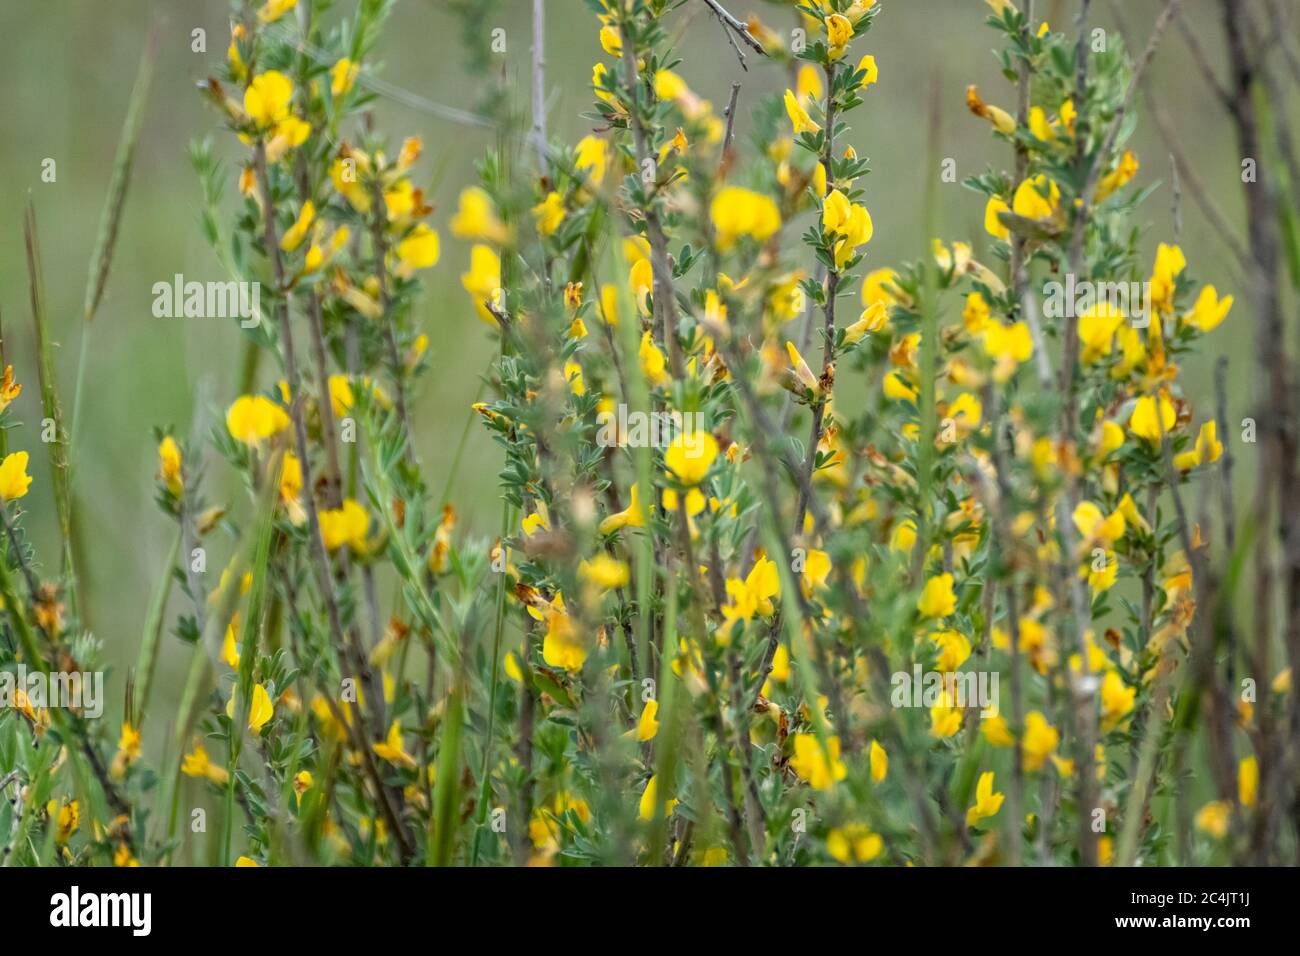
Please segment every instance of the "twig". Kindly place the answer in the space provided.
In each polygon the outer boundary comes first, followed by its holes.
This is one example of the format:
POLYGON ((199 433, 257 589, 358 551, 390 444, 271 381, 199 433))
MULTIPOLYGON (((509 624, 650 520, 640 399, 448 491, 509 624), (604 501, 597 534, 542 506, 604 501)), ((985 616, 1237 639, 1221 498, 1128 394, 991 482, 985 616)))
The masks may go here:
POLYGON ((731 86, 729 100, 726 110, 727 119, 720 157, 720 168, 724 172, 729 162, 734 131, 735 113, 738 95, 741 87, 740 82, 733 82, 731 86))
POLYGON ((1196 64, 1197 69, 1221 104, 1230 112, 1235 109, 1235 105, 1228 91, 1219 80, 1205 50, 1201 45, 1184 12, 1179 10, 1175 18, 1180 32, 1196 64))
MULTIPOLYGON (((301 402, 301 382, 296 363, 288 298, 277 311, 284 350, 285 373, 290 392, 290 411, 303 481, 303 497, 308 517, 313 563, 335 646, 346 655, 347 646, 338 605, 335 598, 314 495, 314 486, 311 476, 310 453, 301 402)), ((255 166, 258 184, 263 197, 265 247, 271 259, 278 294, 284 294, 285 286, 284 268, 279 249, 273 195, 271 191, 264 142, 259 139, 255 148, 255 166)), ((387 798, 388 791, 370 759, 365 761, 378 793, 378 801, 398 842, 404 863, 412 858, 415 851, 398 812, 387 798)), ((354 645, 353 651, 368 690, 367 699, 374 700, 373 680, 365 681, 370 672, 362 656, 357 653, 354 645)), ((363 756, 369 758, 369 747, 362 746, 363 756)))
MULTIPOLYGON (((1168 0, 1156 21, 1146 48, 1135 66, 1120 106, 1113 117, 1097 154, 1097 160, 1092 163, 1080 197, 1080 204, 1073 231, 1069 263, 1076 274, 1081 261, 1084 236, 1102 172, 1119 136, 1125 117, 1135 98, 1137 89, 1167 27, 1179 8, 1180 0, 1168 0)), ((1081 102, 1086 86, 1086 55, 1081 57, 1080 70, 1080 84, 1076 92, 1081 102)), ((1083 33, 1081 29, 1080 51, 1086 50, 1083 33)), ((1079 135, 1079 150, 1083 149, 1084 136, 1079 135)), ((1062 374, 1073 374, 1071 370, 1063 370, 1062 374)), ((1085 0, 1085 12, 1088 4, 1085 0)))
MULTIPOLYGON (((743 42, 753 50, 761 55, 767 56, 767 52, 758 40, 751 35, 746 25, 739 21, 715 0, 703 0, 723 24, 740 37, 743 42)), ((743 55, 741 59, 742 67, 744 64, 743 55)))
POLYGON ((533 0, 532 31, 533 31, 531 52, 532 58, 532 134, 537 154, 539 170, 545 172, 547 168, 547 144, 545 90, 545 51, 544 47, 545 29, 545 0, 533 0))
MULTIPOLYGON (((667 249, 667 244, 654 195, 650 195, 644 213, 646 239, 651 249, 652 290, 655 330, 666 342, 670 369, 674 379, 680 379, 685 372, 678 335, 679 317, 673 283, 672 268, 667 249)), ((636 58, 626 26, 620 23, 623 55, 624 78, 630 103, 629 122, 633 132, 638 166, 642 167, 652 156, 647 134, 641 115, 636 58)))
MULTIPOLYGON (((1157 99, 1154 87, 1149 77, 1143 77, 1143 91, 1148 109, 1158 128, 1179 174, 1187 189, 1213 227, 1214 233, 1220 237, 1234 257, 1248 275, 1254 272, 1254 265, 1242 241, 1203 183, 1189 159, 1170 118, 1157 99)), ((1118 3, 1112 3, 1112 11, 1123 33, 1127 33, 1118 3)))

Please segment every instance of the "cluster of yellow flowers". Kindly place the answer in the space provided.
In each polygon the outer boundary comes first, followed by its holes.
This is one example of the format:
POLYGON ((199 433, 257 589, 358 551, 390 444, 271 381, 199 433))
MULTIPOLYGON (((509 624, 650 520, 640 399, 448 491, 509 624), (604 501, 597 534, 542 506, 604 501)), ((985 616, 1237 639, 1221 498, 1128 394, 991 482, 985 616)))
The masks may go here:
MULTIPOLYGON (((591 131, 570 147, 528 133, 533 150, 493 149, 446 215, 450 257, 461 259, 462 306, 500 346, 470 413, 500 447, 501 522, 490 539, 429 493, 410 415, 428 344, 409 308, 444 249, 418 173, 421 140, 408 137, 394 155, 367 123, 347 138, 367 86, 377 4, 362 4, 348 44, 322 31, 316 0, 271 0, 236 21, 222 72, 205 93, 248 153, 238 172, 241 242, 269 278, 271 327, 248 340, 280 363, 261 389, 255 367, 225 406, 213 446, 245 482, 246 506, 206 503, 193 447, 180 434, 158 433, 157 493, 188 553, 218 526, 238 543, 209 595, 197 573, 181 575, 194 610, 176 629, 197 646, 168 785, 189 778, 226 797, 222 861, 248 867, 277 862, 275 827, 300 826, 308 848, 328 861, 573 864, 933 863, 1159 859, 1164 845, 1146 822, 1153 764, 1137 756, 1164 734, 1203 621, 1205 538, 1185 517, 1180 490, 1226 455, 1221 423, 1182 389, 1179 368, 1231 313, 1233 298, 1197 281, 1176 243, 1139 262, 1127 237, 1140 161, 1098 131, 1117 119, 1122 57, 1089 60, 1109 81, 1077 88, 1071 41, 1002 0, 987 3, 1025 90, 1017 109, 996 106, 968 87, 965 103, 1015 163, 969 179, 985 229, 972 241, 933 240, 922 262, 868 264, 874 232, 865 162, 850 143, 849 117, 883 80, 873 55, 852 52, 883 13, 877 0, 797 0, 789 30, 719 18, 733 40, 783 67, 789 88, 745 110, 702 98, 672 56, 671 0, 598 0, 591 131), (1095 299, 1063 316, 1038 315, 1032 283, 1037 275, 1145 285, 1150 309, 1095 299), (251 759, 264 763, 244 853, 231 860, 232 809, 251 759), (939 678, 916 703, 897 704, 888 685, 914 673, 939 678), (763 147, 742 159, 738 125, 763 147), (1062 172, 1082 163, 1095 174, 1087 185, 1062 172)), ((1194 818, 1208 860, 1259 798, 1259 766, 1251 754, 1194 818)), ((108 775, 130 793, 141 792, 142 715, 128 707, 108 775)), ((80 804, 56 798, 45 810, 60 847, 78 839, 80 804)), ((26 452, 0 460, 0 499, 27 494, 26 452)), ((120 866, 160 857, 117 830, 111 843, 120 866)), ((1256 716, 1245 702, 1232 717, 1245 740, 1256 716)), ((1262 707, 1291 692, 1283 671, 1262 707)), ((18 391, 6 370, 0 412, 18 391)), ((502 143, 519 132, 502 109, 502 143)))

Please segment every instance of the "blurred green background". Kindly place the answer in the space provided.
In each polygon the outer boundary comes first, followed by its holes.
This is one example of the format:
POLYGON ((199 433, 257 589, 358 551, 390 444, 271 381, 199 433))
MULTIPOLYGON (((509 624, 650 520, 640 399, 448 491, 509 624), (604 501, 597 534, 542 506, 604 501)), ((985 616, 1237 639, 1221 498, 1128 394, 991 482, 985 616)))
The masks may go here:
MULTIPOLYGON (((151 22, 161 23, 159 58, 108 288, 95 325, 75 472, 89 563, 84 569, 90 627, 108 645, 110 714, 120 713, 126 667, 133 664, 149 597, 165 561, 174 526, 154 505, 155 424, 187 430, 199 381, 209 378, 216 417, 234 396, 240 337, 231 321, 153 318, 151 286, 178 273, 197 280, 226 278, 198 229, 199 185, 185 154, 190 140, 213 133, 221 156, 239 154, 196 92, 196 83, 217 70, 229 38, 228 8, 224 0, 44 0, 0 5, 0 84, 4 89, 0 168, 0 299, 5 352, 24 386, 9 446, 32 451, 34 480, 26 523, 46 569, 56 571, 58 553, 44 447, 40 446, 38 392, 22 241, 22 208, 30 191, 38 212, 61 390, 70 411, 87 270, 124 113, 151 22), (206 29, 207 53, 191 53, 191 31, 206 29), (45 158, 57 161, 57 182, 40 181, 45 158)), ((932 85, 942 93, 941 155, 957 159, 959 178, 1011 162, 1007 150, 964 107, 964 86, 976 82, 986 100, 1013 109, 1014 93, 991 52, 998 37, 982 24, 989 9, 982 0, 882 0, 883 10, 870 36, 854 47, 877 56, 880 79, 854 117, 850 141, 873 165, 865 189, 876 229, 866 266, 894 265, 921 254, 926 240, 918 216, 925 177, 925 119, 932 85)), ((442 262, 426 276, 427 292, 415 317, 429 336, 433 367, 414 408, 418 442, 431 487, 440 490, 493 344, 458 283, 469 253, 445 228, 460 188, 473 181, 473 166, 493 137, 381 97, 376 123, 395 138, 418 133, 426 144, 416 184, 433 183, 434 223, 443 234, 442 262)), ((379 46, 383 79, 431 101, 471 108, 485 79, 466 74, 461 23, 441 0, 400 0, 379 46)), ((1236 226, 1242 223, 1239 161, 1232 132, 1177 32, 1171 29, 1154 63, 1152 81, 1208 188, 1236 226)), ((1186 196, 1181 237, 1193 275, 1237 295, 1237 308, 1187 371, 1188 394, 1205 415, 1213 406, 1211 370, 1217 353, 1231 356, 1231 420, 1250 413, 1253 390, 1253 337, 1247 290, 1232 288, 1225 248, 1186 196)), ((747 115, 759 98, 784 89, 786 73, 751 56, 744 74, 704 3, 690 2, 670 20, 686 81, 721 112, 732 81, 742 79, 737 141, 749 149, 747 115)), ((600 54, 594 17, 580 0, 549 0, 547 34, 550 133, 572 142, 586 130, 591 66, 600 54)), ((495 515, 496 446, 476 426, 453 490, 466 523, 487 534, 495 515)), ((1147 204, 1145 249, 1173 237, 1168 153, 1139 99, 1141 123, 1132 144, 1142 160, 1141 183, 1166 183, 1147 204)), ((505 28, 508 48, 496 68, 523 110, 528 101, 531 0, 502 0, 480 28, 505 28)), ((958 184, 940 189, 943 237, 983 243, 982 200, 958 184)), ((1185 16, 1218 65, 1223 61, 1216 1, 1188 0, 1185 16)), ((156 704, 165 711, 182 678, 185 657, 175 638, 164 638, 156 704)), ((729 9, 783 31, 794 23, 790 3, 730 0, 729 9)), ((1126 23, 1144 43, 1159 3, 1124 2, 1126 23)), ((1037 10, 1057 29, 1068 28, 1076 3, 1040 0, 1037 10)), ((1241 502, 1251 499, 1253 446, 1237 444, 1241 502)), ((213 464, 208 473, 208 498, 235 490, 228 474, 213 464)), ((1110 5, 1097 2, 1093 20, 1114 28, 1110 5)), ((353 2, 340 0, 335 12, 351 11, 353 2)), ((176 592, 171 615, 184 608, 176 592)))

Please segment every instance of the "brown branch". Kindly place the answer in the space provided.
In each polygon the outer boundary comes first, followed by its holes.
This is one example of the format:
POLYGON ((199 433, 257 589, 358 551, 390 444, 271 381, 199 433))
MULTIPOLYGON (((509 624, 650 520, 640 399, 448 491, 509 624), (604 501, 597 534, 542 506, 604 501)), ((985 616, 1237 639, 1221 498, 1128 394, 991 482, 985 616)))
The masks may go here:
MULTIPOLYGON (((746 45, 759 54, 766 56, 767 52, 758 40, 751 35, 746 25, 738 20, 731 14, 716 0, 703 0, 717 17, 730 31, 735 33, 746 45)), ((742 54, 740 63, 744 66, 744 59, 742 54)))
MULTIPOLYGON (((335 646, 346 656, 348 649, 338 605, 335 598, 316 505, 311 474, 310 451, 300 397, 300 380, 293 340, 289 302, 287 297, 278 310, 280 338, 283 344, 285 373, 290 393, 290 411, 303 481, 303 498, 309 521, 309 534, 313 563, 335 646)), ((264 245, 272 265, 277 295, 286 295, 285 271, 279 248, 273 196, 271 190, 264 142, 259 139, 255 148, 255 169, 263 203, 264 245)), ((414 856, 414 847, 400 817, 400 811, 389 804, 388 792, 372 761, 367 759, 366 764, 380 797, 378 801, 397 840, 404 863, 414 856)), ((364 684, 369 671, 363 659, 353 663, 360 668, 364 684)), ((371 685, 367 699, 374 700, 374 689, 371 685)), ((364 756, 369 757, 369 748, 363 745, 364 756)), ((351 649, 355 657, 357 648, 354 641, 351 649)))

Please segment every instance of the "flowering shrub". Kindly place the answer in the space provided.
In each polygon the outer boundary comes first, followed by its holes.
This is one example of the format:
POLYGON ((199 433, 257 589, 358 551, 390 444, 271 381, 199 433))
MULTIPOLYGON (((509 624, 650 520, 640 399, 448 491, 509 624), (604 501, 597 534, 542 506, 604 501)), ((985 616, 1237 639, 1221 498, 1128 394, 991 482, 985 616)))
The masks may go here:
MULTIPOLYGON (((969 87, 968 111, 1003 148, 1004 160, 964 183, 987 235, 937 239, 924 259, 890 265, 872 257, 871 174, 852 123, 881 80, 871 49, 890 12, 874 0, 801 0, 787 32, 708 4, 743 63, 788 74, 791 88, 743 109, 704 100, 673 55, 669 26, 682 0, 589 0, 604 56, 591 70, 590 132, 572 145, 545 136, 542 117, 523 129, 498 96, 487 99, 503 137, 451 211, 433 210, 413 172, 421 139, 391 137, 369 122, 375 55, 389 2, 370 0, 332 27, 323 0, 238 5, 224 69, 201 92, 243 152, 234 170, 196 144, 205 233, 236 280, 261 283, 261 321, 244 325, 244 390, 219 397, 219 420, 158 432, 157 503, 177 523, 174 578, 189 606, 173 629, 194 651, 178 714, 148 712, 160 619, 141 653, 114 753, 79 715, 25 705, 7 733, 27 796, 13 817, 18 855, 106 863, 616 864, 1119 863, 1171 861, 1171 799, 1195 748, 1209 744, 1216 800, 1194 808, 1196 860, 1225 861, 1259 815, 1258 727, 1287 719, 1289 670, 1241 702, 1220 684, 1211 553, 1180 489, 1219 468, 1229 436, 1211 401, 1180 386, 1179 367, 1236 318, 1232 297, 1202 283, 1173 241, 1144 259, 1138 218, 1146 192, 1138 157, 1125 146, 1140 70, 1115 42, 1102 53, 1003 0, 987 4, 1011 100, 969 87), (439 309, 500 345, 472 413, 500 449, 498 525, 467 527, 418 454, 412 396, 447 357, 432 355, 412 313, 429 269, 463 269, 464 307, 439 309), (241 476, 241 500, 214 502, 204 481, 217 470, 241 476), (1147 299, 1118 304, 1091 291, 1105 283, 1147 288, 1147 299), (1043 283, 1069 279, 1062 309, 1042 309, 1043 283), (160 765, 141 758, 144 736, 166 737, 160 765), (864 403, 841 398, 846 380, 867 384, 864 403), (45 827, 47 850, 29 850, 26 835, 45 827), (240 193, 233 218, 220 203, 230 184, 240 193)), ((5 512, 13 559, 0 584, 23 660, 49 669, 98 651, 30 568, 13 511, 5 512)), ((7 504, 27 494, 25 450, 0 463, 0 495, 7 504)))

